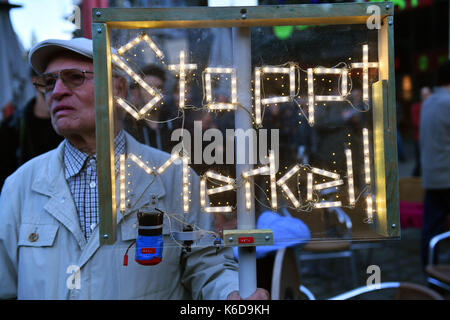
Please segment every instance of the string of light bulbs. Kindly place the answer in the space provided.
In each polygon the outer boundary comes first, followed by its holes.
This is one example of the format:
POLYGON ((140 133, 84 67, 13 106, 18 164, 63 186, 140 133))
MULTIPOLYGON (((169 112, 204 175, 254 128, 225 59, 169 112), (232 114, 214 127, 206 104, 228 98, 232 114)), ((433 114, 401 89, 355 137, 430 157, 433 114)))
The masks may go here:
MULTIPOLYGON (((356 110, 360 112, 367 112, 369 108, 361 110, 355 107, 349 100, 344 98, 352 92, 353 84, 348 75, 353 69, 363 68, 363 76, 364 88, 367 89, 366 83, 369 68, 378 68, 378 63, 368 62, 368 47, 363 47, 363 63, 352 63, 350 68, 344 61, 331 68, 320 67, 310 68, 305 71, 299 65, 290 62, 279 66, 263 66, 258 69, 264 73, 274 73, 289 74, 289 96, 264 98, 259 97, 257 101, 261 102, 261 105, 294 101, 310 124, 314 125, 314 103, 309 104, 308 117, 306 117, 297 98, 300 91, 301 72, 306 72, 308 76, 308 83, 315 74, 330 74, 339 76, 338 81, 338 90, 339 96, 314 96, 314 101, 346 101, 356 110), (297 91, 294 89, 298 83, 297 91), (342 65, 342 68, 337 68, 342 65)), ((206 106, 203 102, 200 109, 194 106, 184 105, 184 93, 183 97, 183 105, 180 100, 181 109, 188 107, 199 110, 219 111, 228 111, 242 108, 251 116, 254 125, 260 125, 264 116, 265 108, 258 115, 261 119, 237 102, 235 72, 233 68, 223 68, 207 67, 202 75, 202 82, 211 81, 210 75, 214 73, 222 73, 231 76, 231 103, 215 104, 212 98, 212 88, 211 83, 203 86, 204 91, 203 98, 207 100, 206 106), (212 104, 217 106, 213 108, 207 106, 212 104)), ((144 119, 150 122, 159 122, 144 118, 146 112, 154 107, 163 97, 158 92, 153 90, 128 67, 122 69, 135 78, 140 85, 155 97, 146 104, 141 110, 137 111, 124 100, 120 98, 115 100, 136 119, 144 119)), ((189 188, 187 164, 188 160, 183 157, 183 205, 185 213, 189 208, 189 199, 187 195, 189 188)), ((342 180, 325 183, 308 188, 308 202, 314 198, 314 191, 344 184, 342 180)), ((276 210, 277 206, 274 173, 270 171, 271 203, 271 208, 276 210)), ((278 185, 293 203, 295 209, 301 208, 300 204, 286 184, 280 183, 278 185)), ((155 46, 151 46, 149 40, 143 35, 133 40, 132 44, 121 47, 119 54, 123 54, 143 39, 145 40, 156 54, 155 46)), ((373 208, 373 199, 371 194, 366 197, 368 218, 372 220, 373 208)), ((366 134, 364 134, 364 154, 366 178, 371 176, 366 173, 371 168, 367 164, 366 134)), ((184 129, 185 112, 180 110, 177 117, 162 122, 170 122, 182 118, 182 129, 184 129)), ((145 166, 139 159, 134 158, 135 162, 148 173, 154 173, 150 168, 145 166)), ((353 181, 349 190, 350 205, 354 205, 354 190, 352 196, 353 181)), ((255 81, 255 89, 257 82, 260 91, 264 96, 264 81, 255 81)), ((328 204, 313 203, 312 206, 319 207, 327 207, 328 204)), ((180 63, 185 62, 184 55, 180 54, 180 63)), ((113 60, 117 63, 123 62, 113 55, 113 60)), ((169 65, 169 70, 178 71, 173 65, 169 65)), ((334 201, 334 205, 342 206, 341 201, 334 201)), ((120 199, 124 197, 124 192, 120 189, 120 199)), ((347 176, 350 176, 347 162, 347 176)), ((329 178, 337 178, 332 173, 329 178)), ((364 99, 364 104, 367 105, 368 99, 364 99)), ((219 187, 214 193, 221 192, 219 187)), ((179 72, 184 69, 180 65, 179 72)), ((298 196, 301 191, 297 188, 298 196)), ((248 186, 246 180, 245 190, 248 186)), ((306 208, 311 209, 311 204, 306 208)))

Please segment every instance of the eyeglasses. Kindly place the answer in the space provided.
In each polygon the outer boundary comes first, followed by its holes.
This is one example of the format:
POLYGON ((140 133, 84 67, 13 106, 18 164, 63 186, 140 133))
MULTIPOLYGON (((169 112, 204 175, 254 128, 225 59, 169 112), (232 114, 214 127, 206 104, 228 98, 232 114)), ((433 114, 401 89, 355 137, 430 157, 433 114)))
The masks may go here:
POLYGON ((72 89, 81 86, 84 82, 86 78, 86 73, 90 73, 93 74, 93 72, 84 70, 74 69, 63 69, 58 72, 50 73, 46 73, 39 76, 36 79, 33 83, 38 90, 44 94, 51 92, 54 88, 57 81, 59 77, 63 82, 65 86, 72 89))

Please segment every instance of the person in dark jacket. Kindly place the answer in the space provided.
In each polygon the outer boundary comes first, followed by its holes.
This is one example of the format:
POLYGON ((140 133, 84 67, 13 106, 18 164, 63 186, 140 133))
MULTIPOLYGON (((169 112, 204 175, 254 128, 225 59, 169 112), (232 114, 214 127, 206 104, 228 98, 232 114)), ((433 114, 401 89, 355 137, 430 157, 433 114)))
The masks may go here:
MULTIPOLYGON (((11 116, 3 120, 0 127, 0 133, 2 156, 0 162, 0 190, 6 178, 10 175, 20 166, 29 160, 39 155, 55 148, 63 139, 54 130, 51 123, 49 109, 44 97, 40 92, 36 90, 36 95, 22 108, 17 109, 11 116)), ((38 75, 31 70, 31 82, 38 75)))

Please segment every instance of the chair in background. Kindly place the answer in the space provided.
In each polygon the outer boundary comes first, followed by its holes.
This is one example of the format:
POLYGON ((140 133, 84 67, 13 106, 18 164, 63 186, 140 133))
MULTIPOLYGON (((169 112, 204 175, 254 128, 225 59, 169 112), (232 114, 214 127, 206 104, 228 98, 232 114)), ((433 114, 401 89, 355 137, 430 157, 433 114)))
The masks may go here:
MULTIPOLYGON (((340 240, 338 241, 318 241, 310 242, 304 245, 299 252, 298 258, 301 263, 307 261, 331 259, 347 259, 349 264, 350 278, 353 287, 357 286, 357 281, 355 260, 352 248, 352 244, 350 240, 340 240)), ((351 234, 352 224, 351 220, 345 212, 340 207, 326 209, 329 214, 335 215, 337 222, 340 227, 340 236, 344 239, 351 239, 351 234)))
POLYGON ((427 282, 431 284, 437 286, 446 290, 450 291, 450 265, 446 264, 434 264, 435 259, 434 259, 437 254, 437 244, 442 241, 446 239, 450 238, 450 231, 448 231, 435 236, 430 240, 429 245, 429 257, 428 264, 425 269, 425 271, 428 276, 427 282))
POLYGON ((296 252, 297 248, 293 247, 284 247, 277 250, 273 263, 271 287, 270 291, 272 300, 315 300, 314 294, 307 288, 300 283, 300 275, 297 262, 297 257, 296 252))
POLYGON ((299 291, 300 285, 300 276, 294 247, 284 247, 277 250, 274 260, 272 273, 271 294, 271 300, 301 300, 301 292, 299 291))
MULTIPOLYGON (((316 300, 315 295, 306 287, 301 284, 297 261, 295 252, 297 248, 293 247, 285 247, 277 250, 274 260, 272 274, 271 293, 271 300, 316 300)), ((442 296, 434 290, 419 284, 404 282, 385 282, 376 285, 362 286, 331 298, 326 300, 346 300, 356 298, 363 298, 363 295, 378 291, 385 291, 383 299, 387 296, 389 290, 396 290, 390 295, 395 300, 445 300, 442 296)))
POLYGON ((327 300, 346 300, 362 296, 369 293, 377 291, 387 291, 390 289, 395 289, 393 300, 445 300, 440 294, 433 290, 423 285, 405 282, 385 282, 379 284, 360 287, 336 296, 327 300))

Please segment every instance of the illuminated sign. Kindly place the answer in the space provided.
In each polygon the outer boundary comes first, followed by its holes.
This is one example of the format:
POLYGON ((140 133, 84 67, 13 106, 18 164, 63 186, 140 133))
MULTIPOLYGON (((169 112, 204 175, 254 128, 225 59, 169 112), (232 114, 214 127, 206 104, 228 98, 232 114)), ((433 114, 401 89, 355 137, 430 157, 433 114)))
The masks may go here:
MULTIPOLYGON (((147 10, 147 20, 133 20, 133 15, 121 15, 113 9, 105 9, 107 22, 97 18, 97 23, 111 30, 111 40, 99 32, 93 40, 102 49, 108 43, 117 48, 117 53, 110 54, 111 65, 98 64, 103 72, 114 65, 126 73, 147 97, 136 104, 130 97, 111 97, 96 86, 98 100, 106 94, 104 101, 110 101, 136 121, 152 122, 152 115, 167 107, 177 115, 185 131, 187 111, 219 118, 222 114, 238 117, 243 110, 250 126, 233 132, 236 142, 245 134, 245 147, 238 145, 232 159, 236 160, 243 154, 251 158, 253 148, 261 147, 257 130, 275 130, 283 133, 279 146, 273 141, 259 152, 267 156, 252 163, 234 176, 228 171, 221 171, 220 162, 200 173, 198 183, 192 184, 190 165, 195 165, 196 149, 209 149, 219 153, 217 129, 207 129, 199 146, 194 140, 194 152, 190 151, 191 142, 181 133, 181 148, 176 148, 164 163, 156 166, 139 154, 128 153, 120 156, 118 209, 122 215, 134 210, 128 195, 134 193, 130 186, 131 172, 152 178, 166 175, 170 167, 178 166, 181 173, 180 181, 173 181, 178 187, 183 210, 172 214, 189 214, 193 203, 200 206, 203 214, 235 213, 237 207, 225 201, 217 202, 213 198, 230 199, 239 193, 243 202, 241 214, 251 214, 261 207, 277 213, 286 208, 306 221, 314 214, 337 208, 346 210, 357 228, 361 228, 361 238, 389 237, 398 235, 398 209, 395 204, 397 195, 395 188, 396 166, 391 162, 395 155, 395 131, 393 91, 393 65, 391 9, 382 8, 384 23, 380 30, 370 30, 365 26, 369 15, 366 4, 342 5, 337 9, 354 9, 361 14, 352 16, 327 16, 324 6, 287 6, 275 17, 268 7, 255 7, 247 10, 245 16, 236 8, 208 8, 210 15, 190 9, 189 14, 180 9, 147 10), (210 49, 206 40, 211 36, 209 27, 236 28, 252 28, 254 39, 261 39, 284 19, 290 19, 286 30, 303 29, 294 26, 308 26, 309 38, 296 40, 287 48, 275 48, 263 41, 252 44, 252 64, 245 74, 236 64, 205 59, 202 55, 210 49), (175 105, 161 104, 168 93, 153 86, 140 72, 139 59, 149 56, 168 73, 176 86, 175 105), (188 39, 195 39, 195 46, 187 42, 175 50, 169 38, 164 41, 157 29, 181 29, 188 39), (313 146, 294 141, 301 136, 289 132, 307 132, 316 138, 313 146), (137 31, 127 42, 122 35, 114 38, 115 29, 128 28, 137 31), (237 12, 241 18, 237 23, 231 18, 237 12), (306 150, 308 158, 300 157, 300 150, 306 150), (348 20, 349 32, 341 26, 348 20), (340 42, 339 37, 348 37, 340 42)), ((99 144, 112 133, 113 127, 99 128, 99 144)), ((243 243, 254 243, 250 235, 238 239, 243 243)), ((113 115, 108 111, 98 108, 99 117, 113 115)), ((326 238, 322 233, 313 231, 312 239, 326 238)), ((116 203, 112 201, 108 210, 115 211, 116 203)), ((239 129, 230 125, 223 130, 239 129)), ((116 193, 112 182, 110 193, 116 193)), ((234 56, 235 62, 243 57, 234 56)), ((221 47, 222 52, 231 48, 221 47)))
MULTIPOLYGON (((251 170, 243 173, 244 180, 262 174, 270 176, 270 190, 271 208, 276 211, 278 207, 277 184, 297 209, 303 206, 304 211, 316 208, 338 207, 342 205, 342 201, 318 201, 319 197, 316 193, 313 197, 313 192, 343 186, 344 181, 339 174, 305 165, 295 164, 293 168, 277 181, 276 177, 275 158, 274 150, 269 150, 269 165, 251 170), (308 182, 307 198, 302 200, 296 197, 286 184, 287 180, 295 174, 303 173, 302 167, 309 169, 306 175, 308 182), (314 175, 334 179, 329 182, 317 184, 312 183, 314 175)), ((349 91, 349 72, 356 76, 355 69, 362 69, 363 101, 369 103, 369 81, 368 72, 369 68, 378 68, 378 62, 369 62, 369 45, 362 45, 362 62, 351 63, 351 67, 339 68, 326 68, 322 67, 308 68, 307 73, 308 101, 308 123, 313 127, 316 101, 337 102, 346 101, 349 91), (340 82, 339 95, 316 95, 314 91, 313 79, 315 75, 330 75, 339 77, 340 82)), ((258 66, 254 68, 254 121, 256 125, 262 125, 261 106, 265 105, 269 107, 277 104, 295 101, 298 106, 298 90, 302 85, 301 66, 293 63, 286 63, 284 67, 272 66, 258 66), (264 77, 269 74, 285 75, 289 84, 289 93, 282 96, 263 97, 261 93, 261 85, 264 77)), ((239 104, 237 96, 237 82, 235 69, 231 67, 207 67, 203 73, 203 80, 206 105, 206 109, 219 111, 228 110, 235 110, 239 104), (219 74, 228 75, 231 83, 230 103, 215 103, 213 99, 211 79, 211 74, 219 74)), ((134 110, 121 98, 115 98, 118 103, 124 110, 137 119, 143 116, 164 97, 141 79, 122 59, 113 54, 113 60, 126 72, 146 91, 152 96, 141 110, 134 110)), ((236 189, 234 180, 219 174, 207 171, 206 177, 213 178, 229 184, 213 189, 206 189, 206 179, 202 178, 200 187, 200 199, 192 199, 201 203, 205 212, 232 212, 231 206, 213 207, 207 206, 206 196, 236 189)), ((197 69, 197 64, 185 64, 185 51, 179 51, 180 65, 169 65, 169 70, 179 71, 179 87, 183 94, 180 94, 179 108, 184 108, 185 100, 184 96, 185 92, 186 70, 197 69)), ((371 186, 371 173, 369 131, 365 127, 361 133, 363 140, 363 153, 365 184, 371 186)), ((148 174, 161 174, 181 156, 173 152, 171 159, 154 171, 134 154, 129 154, 128 158, 148 174)), ((349 195, 348 205, 355 205, 351 149, 346 149, 347 186, 349 195)), ((121 47, 118 51, 121 56, 128 49, 133 47, 141 38, 152 44, 152 49, 160 58, 164 54, 159 50, 155 50, 156 46, 149 36, 145 34, 134 39, 121 47)), ((183 182, 183 200, 185 212, 189 211, 189 193, 187 177, 187 158, 183 157, 183 182)), ((368 222, 372 222, 372 194, 366 195, 368 222)), ((126 172, 121 172, 121 190, 125 190, 125 178, 126 172)), ((243 183, 247 185, 245 189, 246 198, 255 197, 250 192, 247 182, 243 183)), ((124 196, 120 198, 120 207, 123 212, 126 208, 124 196)), ((251 210, 251 206, 248 201, 247 210, 251 210)))

